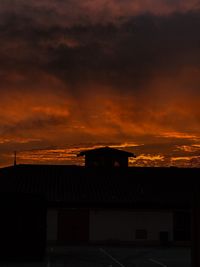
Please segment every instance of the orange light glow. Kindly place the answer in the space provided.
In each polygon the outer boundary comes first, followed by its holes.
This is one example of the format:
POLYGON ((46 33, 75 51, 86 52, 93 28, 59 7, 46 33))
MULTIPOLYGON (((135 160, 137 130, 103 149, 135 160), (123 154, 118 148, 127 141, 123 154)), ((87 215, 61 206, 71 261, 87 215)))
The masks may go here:
POLYGON ((96 0, 90 1, 72 0, 64 1, 54 0, 13 1, 12 7, 5 1, 0 1, 1 35, 0 58, 0 167, 12 164, 14 151, 18 151, 18 163, 83 164, 83 160, 75 156, 82 150, 100 147, 105 145, 133 152, 137 157, 129 161, 130 166, 170 166, 199 167, 200 129, 200 91, 199 22, 200 8, 198 0, 175 0, 171 1, 161 0, 96 0))

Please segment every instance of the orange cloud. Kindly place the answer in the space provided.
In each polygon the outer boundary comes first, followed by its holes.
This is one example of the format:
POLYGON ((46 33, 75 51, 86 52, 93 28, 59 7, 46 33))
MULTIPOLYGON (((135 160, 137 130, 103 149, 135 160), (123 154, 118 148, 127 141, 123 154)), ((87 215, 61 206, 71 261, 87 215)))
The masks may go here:
POLYGON ((186 156, 184 157, 172 157, 171 160, 171 165, 174 166, 182 167, 193 168, 198 167, 199 169, 200 165, 200 156, 186 156))
POLYGON ((182 146, 177 146, 177 149, 187 152, 195 152, 200 151, 200 145, 180 145, 182 146))
MULTIPOLYGON (((149 165, 161 165, 180 164, 180 160, 170 161, 170 157, 197 156, 200 139, 200 129, 199 88, 200 80, 198 31, 199 27, 199 0, 175 0, 105 0, 83 1, 77 0, 61 1, 57 0, 25 1, 12 0, 12 7, 5 1, 0 1, 0 15, 2 23, 0 57, 1 98, 0 102, 0 157, 0 166, 8 160, 7 155, 15 149, 19 151, 57 147, 59 149, 74 144, 81 148, 84 143, 117 145, 122 148, 135 149, 139 157, 134 164, 149 165), (137 144, 143 144, 140 148, 137 144)), ((45 157, 38 153, 38 161, 51 161, 54 153, 47 152, 45 157)), ((54 159, 64 163, 69 152, 60 152, 61 156, 54 159)), ((37 154, 33 158, 28 151, 24 157, 28 162, 37 161, 37 154)), ((69 157, 74 163, 74 157, 69 157)))
POLYGON ((88 141, 119 142, 134 142, 134 139, 139 136, 144 136, 142 143, 146 142, 145 136, 154 136, 160 138, 186 139, 193 141, 199 141, 200 133, 198 119, 200 116, 199 109, 195 95, 181 92, 177 88, 176 80, 166 82, 165 77, 161 78, 163 85, 162 89, 160 86, 161 81, 152 82, 146 89, 146 90, 136 94, 129 92, 122 94, 113 88, 94 84, 87 86, 83 84, 81 90, 83 94, 77 97, 71 94, 72 88, 66 86, 60 81, 50 77, 48 79, 41 76, 37 87, 44 86, 42 90, 32 88, 30 91, 12 89, 9 94, 5 93, 2 96, 0 110, 1 114, 0 118, 2 137, 18 141, 21 138, 31 139, 50 140, 55 143, 68 142, 75 143, 80 142, 81 138, 88 141), (171 86, 175 87, 172 92, 171 86))
POLYGON ((149 167, 156 167, 167 166, 167 164, 164 156, 163 155, 147 154, 142 154, 134 158, 130 158, 129 160, 129 164, 130 166, 149 167))

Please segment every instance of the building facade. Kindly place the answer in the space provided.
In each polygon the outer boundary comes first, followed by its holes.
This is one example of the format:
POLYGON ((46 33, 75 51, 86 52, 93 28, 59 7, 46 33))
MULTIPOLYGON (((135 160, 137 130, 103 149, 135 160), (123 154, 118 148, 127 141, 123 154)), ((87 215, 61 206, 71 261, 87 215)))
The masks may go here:
POLYGON ((50 243, 71 244, 139 244, 151 244, 158 245, 162 242, 164 234, 167 241, 171 243, 174 241, 173 215, 173 211, 155 211, 143 210, 139 211, 120 209, 112 209, 108 210, 104 209, 82 209, 84 210, 76 209, 61 209, 63 210, 49 209, 47 215, 47 239, 50 243))
POLYGON ((47 243, 71 245, 69 244, 136 244, 140 245, 179 244, 189 244, 191 236, 190 231, 192 185, 191 181, 199 176, 199 170, 193 170, 162 168, 126 168, 98 169, 79 167, 56 166, 40 165, 16 165, 18 166, 2 169, 0 172, 0 188, 6 193, 12 193, 32 195, 40 195, 46 199, 47 206, 46 229, 47 243))

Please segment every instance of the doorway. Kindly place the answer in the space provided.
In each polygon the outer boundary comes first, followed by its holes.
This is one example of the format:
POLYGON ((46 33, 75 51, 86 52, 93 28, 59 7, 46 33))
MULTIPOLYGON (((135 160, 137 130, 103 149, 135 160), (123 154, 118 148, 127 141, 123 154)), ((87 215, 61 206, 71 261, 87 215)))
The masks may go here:
POLYGON ((58 242, 62 244, 85 244, 89 242, 89 211, 85 209, 70 209, 68 210, 61 210, 58 214, 58 242))

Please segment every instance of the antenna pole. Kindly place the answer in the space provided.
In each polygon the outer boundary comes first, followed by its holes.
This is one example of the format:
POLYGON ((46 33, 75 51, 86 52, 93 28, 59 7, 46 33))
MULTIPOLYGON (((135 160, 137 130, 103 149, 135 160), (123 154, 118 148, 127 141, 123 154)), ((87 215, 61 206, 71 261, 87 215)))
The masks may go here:
POLYGON ((17 153, 18 152, 14 151, 14 166, 18 165, 17 164, 17 153))

